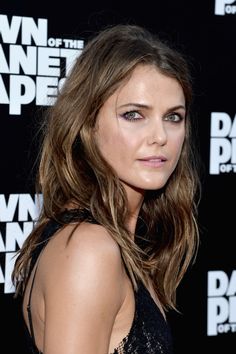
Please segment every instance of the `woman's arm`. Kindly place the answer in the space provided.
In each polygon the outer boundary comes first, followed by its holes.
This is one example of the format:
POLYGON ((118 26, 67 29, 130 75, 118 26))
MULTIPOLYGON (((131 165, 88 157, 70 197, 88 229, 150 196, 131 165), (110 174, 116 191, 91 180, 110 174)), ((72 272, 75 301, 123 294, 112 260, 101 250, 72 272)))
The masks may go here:
POLYGON ((74 234, 68 245, 64 247, 56 247, 58 252, 51 268, 47 270, 45 286, 45 332, 43 354, 104 354, 108 352, 111 333, 115 318, 123 301, 122 285, 123 275, 121 257, 119 247, 107 232, 101 226, 84 224, 77 229, 74 234))

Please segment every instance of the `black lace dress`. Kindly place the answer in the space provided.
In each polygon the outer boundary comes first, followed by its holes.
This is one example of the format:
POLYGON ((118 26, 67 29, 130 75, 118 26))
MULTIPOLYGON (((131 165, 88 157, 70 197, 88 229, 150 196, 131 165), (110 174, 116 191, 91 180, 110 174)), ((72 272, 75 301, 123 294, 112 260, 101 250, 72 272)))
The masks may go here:
MULTIPOLYGON (((134 293, 135 297, 135 310, 133 322, 129 332, 123 340, 119 344, 112 354, 172 354, 172 339, 169 325, 163 317, 159 309, 144 285, 140 282, 138 285, 138 290, 134 293)), ((60 228, 62 224, 53 220, 50 220, 42 234, 42 241, 41 246, 38 247, 32 259, 31 266, 32 270, 42 249, 54 233, 60 228)), ((30 327, 30 334, 26 326, 26 333, 31 351, 34 354, 43 354, 36 347, 32 320, 31 315, 31 295, 34 283, 34 279, 33 278, 28 301, 28 316, 30 327)), ((61 217, 68 222, 79 220, 86 220, 87 222, 96 223, 92 216, 87 212, 79 212, 76 210, 71 211, 66 211, 61 217)), ((37 268, 35 271, 34 278, 36 273, 37 268)))

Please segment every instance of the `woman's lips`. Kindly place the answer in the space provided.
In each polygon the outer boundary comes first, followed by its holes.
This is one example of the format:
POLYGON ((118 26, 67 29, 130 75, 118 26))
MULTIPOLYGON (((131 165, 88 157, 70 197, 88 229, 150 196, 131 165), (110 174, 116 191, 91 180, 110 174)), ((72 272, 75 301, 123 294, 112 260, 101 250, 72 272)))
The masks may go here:
POLYGON ((143 164, 142 165, 150 167, 160 167, 164 165, 167 159, 163 156, 149 156, 151 157, 147 157, 137 160, 139 161, 143 164))

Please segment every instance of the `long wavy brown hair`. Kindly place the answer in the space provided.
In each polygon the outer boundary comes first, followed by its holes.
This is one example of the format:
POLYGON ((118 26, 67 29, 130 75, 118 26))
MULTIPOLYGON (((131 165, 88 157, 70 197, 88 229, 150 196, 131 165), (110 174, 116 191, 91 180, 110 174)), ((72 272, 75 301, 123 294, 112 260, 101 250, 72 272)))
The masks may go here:
POLYGON ((76 62, 59 93, 56 103, 49 109, 43 129, 44 135, 41 149, 36 191, 43 195, 43 206, 35 227, 19 251, 12 277, 17 293, 24 289, 29 275, 30 262, 35 248, 39 245, 41 232, 49 219, 56 219, 70 202, 78 208, 89 210, 98 223, 105 227, 120 247, 122 257, 135 289, 137 289, 137 281, 141 280, 147 285, 151 281, 164 310, 176 307, 176 289, 189 266, 195 258, 199 240, 199 234, 196 220, 200 186, 194 145, 192 135, 192 116, 190 119, 190 107, 192 96, 192 84, 188 66, 184 56, 149 31, 136 25, 115 25, 105 29, 89 40, 76 62), (131 75, 138 64, 155 66, 161 73, 178 81, 182 87, 185 97, 187 111, 185 140, 177 166, 166 184, 161 190, 146 192, 139 216, 138 225, 146 226, 138 229, 134 242, 126 226, 127 216, 129 212, 126 194, 118 176, 100 153, 94 138, 94 129, 98 112, 104 103, 131 75), (136 241, 138 237, 144 241, 142 248, 136 241))

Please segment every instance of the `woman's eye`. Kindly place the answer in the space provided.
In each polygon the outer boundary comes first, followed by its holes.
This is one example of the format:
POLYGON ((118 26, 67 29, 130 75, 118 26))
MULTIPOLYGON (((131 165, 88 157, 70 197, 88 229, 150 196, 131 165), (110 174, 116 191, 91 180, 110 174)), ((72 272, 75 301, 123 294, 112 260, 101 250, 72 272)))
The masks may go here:
POLYGON ((140 113, 136 111, 130 111, 126 112, 123 114, 122 115, 123 118, 129 121, 136 121, 140 119, 142 119, 142 117, 140 113))
POLYGON ((184 118, 178 113, 172 113, 168 115, 165 117, 165 120, 173 122, 179 122, 183 120, 184 118))

